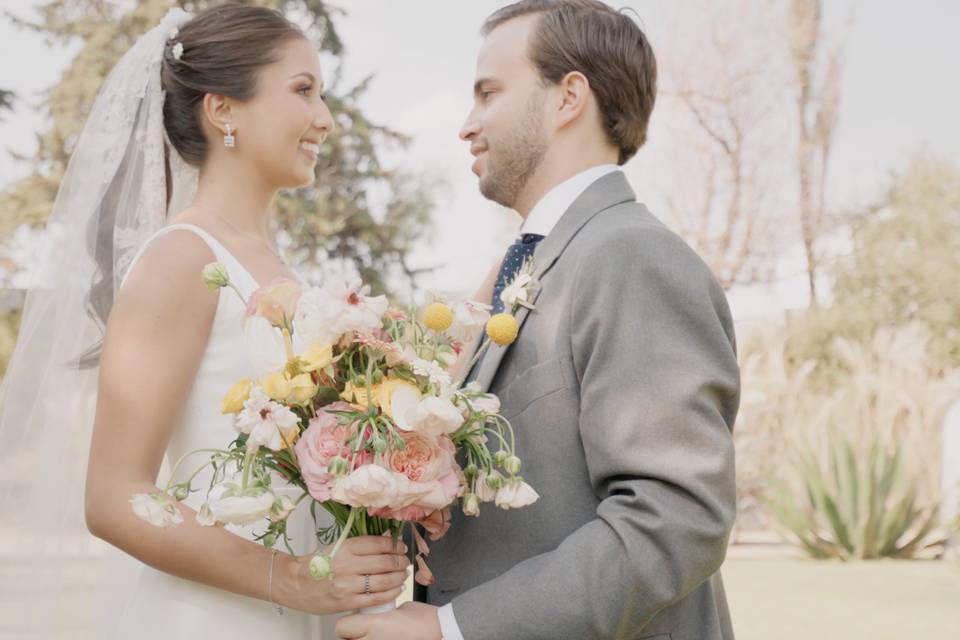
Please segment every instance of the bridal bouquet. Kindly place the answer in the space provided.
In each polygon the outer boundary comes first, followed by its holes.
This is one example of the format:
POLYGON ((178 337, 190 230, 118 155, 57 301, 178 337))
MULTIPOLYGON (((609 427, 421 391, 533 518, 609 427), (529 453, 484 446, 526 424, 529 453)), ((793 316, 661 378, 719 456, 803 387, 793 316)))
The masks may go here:
MULTIPOLYGON (((239 380, 225 395, 221 411, 232 416, 237 438, 224 449, 192 452, 177 462, 171 477, 190 454, 209 454, 201 470, 213 466, 213 477, 196 519, 203 525, 264 523, 267 527, 256 538, 271 547, 281 540, 289 547, 285 519, 305 499, 315 519, 318 505, 334 516, 335 525, 317 530, 318 541, 334 545, 329 553, 318 552, 310 562, 311 574, 319 580, 331 576, 331 559, 347 536, 390 534, 399 538, 408 522, 422 525, 433 540, 448 532, 452 507, 459 506, 467 516, 479 516, 481 503, 490 502, 503 509, 525 507, 538 499, 538 494, 522 479, 511 426, 499 413, 500 400, 472 385, 461 386, 449 372, 460 351, 486 329, 489 341, 507 344, 516 338, 517 326, 512 314, 490 315, 486 306, 465 300, 452 306, 437 300, 422 310, 392 308, 384 296, 371 296, 363 283, 331 280, 322 287, 305 289, 293 281, 279 280, 257 291, 247 301, 246 332, 267 373, 257 380, 239 380), (277 483, 300 490, 297 500, 277 490, 277 483)), ((174 484, 172 479, 162 493, 134 495, 133 511, 151 523, 165 527, 183 520, 174 502, 196 491, 190 480, 174 484)), ((203 279, 212 290, 227 286, 241 295, 221 263, 206 266, 203 279)), ((427 545, 414 526, 418 582, 429 585, 433 578, 424 560, 427 545)))

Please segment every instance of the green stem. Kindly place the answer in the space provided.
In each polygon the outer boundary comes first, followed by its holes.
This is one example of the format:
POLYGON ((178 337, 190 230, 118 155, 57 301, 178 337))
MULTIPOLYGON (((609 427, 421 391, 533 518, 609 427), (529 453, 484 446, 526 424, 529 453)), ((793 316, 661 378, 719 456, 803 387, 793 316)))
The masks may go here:
POLYGON ((489 347, 491 343, 491 339, 488 337, 483 342, 470 362, 459 375, 455 385, 456 388, 460 388, 465 380, 466 377, 489 347))
POLYGON ((341 546, 350 533, 359 508, 353 507, 350 511, 348 518, 341 532, 340 536, 334 546, 329 555, 331 559, 335 556, 341 546))
POLYGON ((244 306, 248 305, 248 301, 243 295, 233 282, 228 281, 226 285, 235 291, 244 306))
POLYGON ((252 462, 256 455, 256 451, 247 451, 244 461, 243 468, 242 482, 241 489, 246 490, 252 465, 252 462))
POLYGON ((168 491, 173 484, 177 472, 182 463, 190 456, 199 453, 224 453, 229 455, 228 451, 217 449, 198 449, 187 453, 180 457, 175 464, 172 470, 167 484, 164 490, 164 492, 168 491))

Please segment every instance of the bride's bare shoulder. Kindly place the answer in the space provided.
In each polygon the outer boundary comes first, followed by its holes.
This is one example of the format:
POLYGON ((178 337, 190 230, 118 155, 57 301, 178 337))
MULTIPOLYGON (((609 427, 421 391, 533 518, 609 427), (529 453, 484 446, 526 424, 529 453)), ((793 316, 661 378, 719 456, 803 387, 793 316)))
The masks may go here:
POLYGON ((152 240, 132 267, 117 297, 115 309, 121 312, 132 306, 148 313, 174 305, 182 312, 187 311, 195 312, 212 311, 216 308, 217 293, 209 291, 202 280, 202 267, 217 260, 212 250, 200 236, 188 229, 173 229, 152 240))

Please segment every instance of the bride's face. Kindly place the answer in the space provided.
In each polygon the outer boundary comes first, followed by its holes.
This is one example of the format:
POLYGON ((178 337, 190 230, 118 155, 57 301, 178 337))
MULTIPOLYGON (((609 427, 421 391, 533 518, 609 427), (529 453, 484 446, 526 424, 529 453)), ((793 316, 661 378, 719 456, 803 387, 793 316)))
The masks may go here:
POLYGON ((281 46, 281 59, 277 62, 263 67, 258 76, 257 92, 253 99, 234 107, 232 118, 236 132, 236 149, 254 164, 259 174, 277 188, 303 187, 312 184, 315 179, 314 170, 322 145, 334 126, 333 118, 323 99, 324 85, 317 52, 309 42, 298 38, 281 46))

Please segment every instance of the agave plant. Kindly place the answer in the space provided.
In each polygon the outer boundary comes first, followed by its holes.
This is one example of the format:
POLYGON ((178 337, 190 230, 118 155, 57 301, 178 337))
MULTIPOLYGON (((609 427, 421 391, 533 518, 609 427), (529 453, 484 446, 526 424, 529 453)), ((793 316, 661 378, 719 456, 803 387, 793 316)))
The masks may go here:
POLYGON ((828 460, 823 465, 809 446, 799 447, 790 466, 796 474, 793 485, 785 482, 775 483, 765 503, 782 528, 787 540, 798 545, 814 559, 844 559, 911 558, 945 543, 946 532, 938 529, 939 512, 938 505, 923 505, 918 498, 919 479, 906 473, 899 449, 889 454, 878 437, 873 439, 865 456, 858 458, 848 439, 834 435, 828 439, 828 460), (794 487, 797 483, 802 489, 798 492, 794 487))

